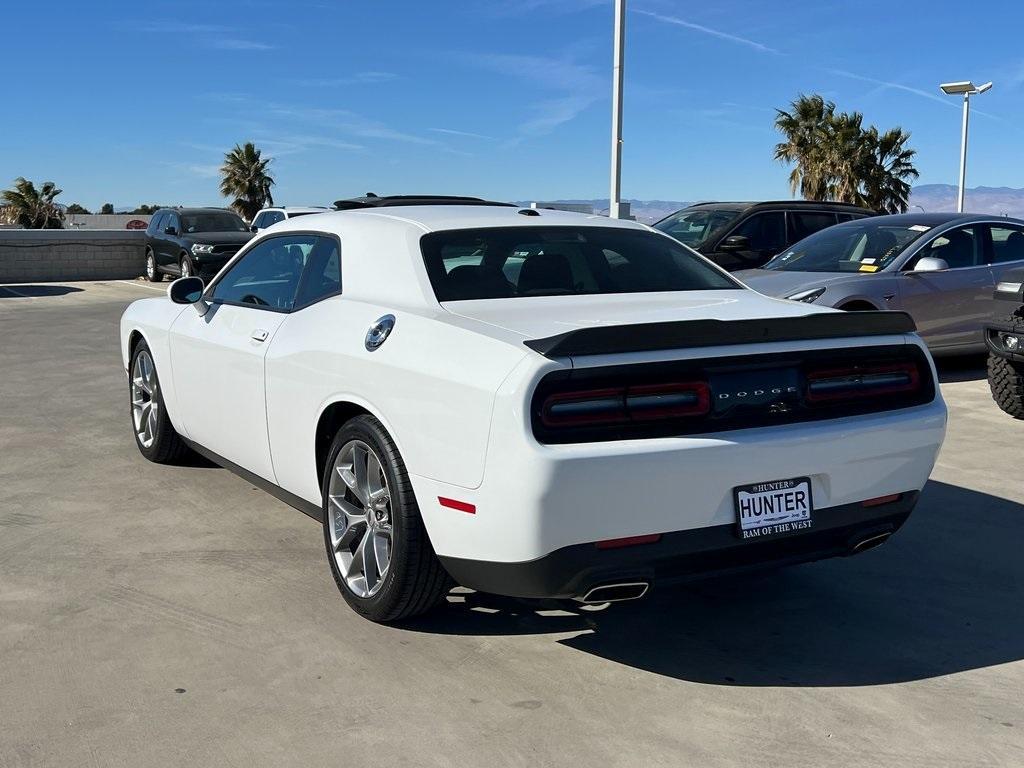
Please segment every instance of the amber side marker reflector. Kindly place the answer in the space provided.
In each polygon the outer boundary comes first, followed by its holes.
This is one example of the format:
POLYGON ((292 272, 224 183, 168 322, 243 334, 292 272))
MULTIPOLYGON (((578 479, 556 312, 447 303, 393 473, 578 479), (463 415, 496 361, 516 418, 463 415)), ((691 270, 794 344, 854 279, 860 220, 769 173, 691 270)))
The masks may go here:
POLYGON ((863 507, 873 507, 888 504, 897 501, 901 498, 902 494, 897 493, 866 500, 861 502, 863 507))
POLYGON ((442 506, 470 514, 476 514, 476 509, 475 505, 449 498, 443 497, 438 497, 438 501, 442 506))
POLYGON ((644 535, 612 539, 595 542, 598 549, 610 549, 638 545, 654 543, 660 540, 662 534, 652 534, 648 535, 644 535))

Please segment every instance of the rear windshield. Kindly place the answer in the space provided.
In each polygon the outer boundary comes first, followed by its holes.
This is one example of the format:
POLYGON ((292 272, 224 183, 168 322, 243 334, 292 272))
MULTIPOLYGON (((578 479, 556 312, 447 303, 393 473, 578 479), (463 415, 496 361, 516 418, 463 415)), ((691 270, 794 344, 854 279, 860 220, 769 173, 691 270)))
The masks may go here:
POLYGON ((217 232, 246 232, 248 228, 243 220, 235 214, 227 212, 205 212, 194 214, 182 214, 182 220, 183 232, 188 233, 217 232))
POLYGON ((739 284, 687 249, 665 237, 646 231, 606 227, 507 227, 437 232, 423 236, 421 245, 428 274, 437 299, 442 301, 564 295, 611 294, 741 288, 739 284))

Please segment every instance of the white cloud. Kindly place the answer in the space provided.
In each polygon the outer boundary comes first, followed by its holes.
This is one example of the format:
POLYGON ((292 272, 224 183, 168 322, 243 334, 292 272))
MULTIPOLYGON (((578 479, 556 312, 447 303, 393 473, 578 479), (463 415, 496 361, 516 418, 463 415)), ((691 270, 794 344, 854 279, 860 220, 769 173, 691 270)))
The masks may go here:
POLYGON ((642 9, 632 9, 632 12, 652 18, 664 23, 682 27, 730 42, 746 46, 763 53, 780 54, 779 50, 753 40, 704 26, 678 17, 666 15, 642 9))
POLYGON ((428 128, 429 131, 446 135, 469 138, 492 140, 493 137, 488 136, 477 133, 460 130, 441 128, 428 128))

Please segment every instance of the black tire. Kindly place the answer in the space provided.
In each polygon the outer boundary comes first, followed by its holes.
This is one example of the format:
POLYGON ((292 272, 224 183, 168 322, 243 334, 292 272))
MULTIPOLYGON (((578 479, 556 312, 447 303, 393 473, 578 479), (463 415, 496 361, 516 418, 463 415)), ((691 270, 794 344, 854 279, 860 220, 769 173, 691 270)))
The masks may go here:
POLYGON ((183 277, 198 275, 196 269, 190 257, 186 254, 182 254, 179 262, 180 276, 183 277))
POLYGON ((146 278, 149 282, 158 282, 163 280, 163 276, 160 272, 156 263, 155 256, 151 250, 147 249, 146 254, 146 266, 144 274, 146 278))
POLYGON ((145 341, 140 341, 133 351, 129 367, 129 413, 136 444, 143 456, 154 463, 175 463, 187 454, 190 450, 179 434, 174 430, 167 413, 162 396, 162 389, 159 385, 159 379, 154 364, 153 377, 157 383, 155 394, 157 409, 152 442, 149 446, 144 445, 137 431, 133 403, 133 385, 132 378, 136 369, 136 361, 144 352, 152 361, 152 354, 145 341))
POLYGON ((328 562, 336 584, 349 606, 361 616, 375 622, 394 622, 427 612, 441 602, 451 585, 450 578, 437 558, 424 526, 404 463, 393 441, 379 421, 371 416, 361 415, 346 422, 335 436, 326 460, 322 490, 324 522, 324 538, 328 562), (391 521, 396 533, 389 567, 379 590, 369 597, 360 597, 349 587, 337 565, 331 540, 328 515, 333 514, 328 498, 329 483, 338 455, 344 446, 352 440, 359 440, 370 446, 377 455, 387 479, 391 501, 391 521))
POLYGON ((1014 362, 990 353, 988 359, 988 380, 994 401, 1003 411, 1017 419, 1024 419, 1024 364, 1014 362))

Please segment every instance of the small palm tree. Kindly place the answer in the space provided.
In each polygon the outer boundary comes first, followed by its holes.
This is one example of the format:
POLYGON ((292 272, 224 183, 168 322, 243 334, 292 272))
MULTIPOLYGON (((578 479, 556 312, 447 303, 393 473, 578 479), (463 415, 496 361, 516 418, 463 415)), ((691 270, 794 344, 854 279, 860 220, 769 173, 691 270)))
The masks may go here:
POLYGON ((867 170, 864 174, 865 204, 878 211, 885 213, 904 213, 909 209, 910 182, 920 176, 912 162, 917 152, 907 147, 910 135, 898 127, 879 135, 877 129, 873 127, 866 132, 865 142, 870 162, 867 170))
POLYGON ((4 190, 0 195, 2 200, 5 217, 26 229, 61 229, 64 217, 64 212, 54 199, 63 192, 52 182, 44 182, 38 190, 32 182, 19 176, 15 181, 12 189, 4 190))
POLYGON ((267 171, 271 158, 262 159, 260 150, 250 141, 242 145, 237 145, 230 152, 226 153, 224 163, 220 169, 222 176, 220 187, 221 194, 226 197, 235 197, 230 206, 249 222, 265 205, 273 205, 271 189, 275 182, 267 171))
POLYGON ((790 175, 791 192, 795 194, 799 191, 803 198, 813 200, 823 200, 828 196, 830 178, 827 153, 828 128, 835 111, 835 103, 826 101, 818 94, 807 96, 801 94, 791 105, 790 111, 778 109, 774 127, 783 134, 785 140, 776 145, 774 156, 777 161, 792 163, 794 167, 790 175))

